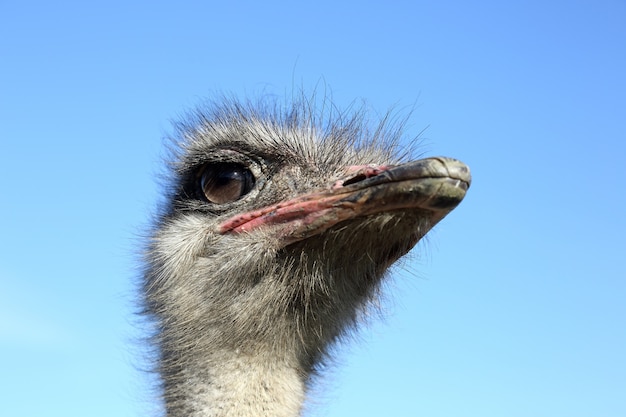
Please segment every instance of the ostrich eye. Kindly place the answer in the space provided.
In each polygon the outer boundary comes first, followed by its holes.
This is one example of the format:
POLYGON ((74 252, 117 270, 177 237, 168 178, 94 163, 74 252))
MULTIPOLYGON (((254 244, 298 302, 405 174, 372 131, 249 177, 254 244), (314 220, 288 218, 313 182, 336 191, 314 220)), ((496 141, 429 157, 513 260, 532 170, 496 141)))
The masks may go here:
POLYGON ((205 197, 209 202, 217 204, 223 204, 235 201, 250 191, 254 185, 255 180, 250 170, 241 165, 233 163, 224 163, 222 164, 211 164, 206 166, 202 172, 200 179, 200 187, 205 197))

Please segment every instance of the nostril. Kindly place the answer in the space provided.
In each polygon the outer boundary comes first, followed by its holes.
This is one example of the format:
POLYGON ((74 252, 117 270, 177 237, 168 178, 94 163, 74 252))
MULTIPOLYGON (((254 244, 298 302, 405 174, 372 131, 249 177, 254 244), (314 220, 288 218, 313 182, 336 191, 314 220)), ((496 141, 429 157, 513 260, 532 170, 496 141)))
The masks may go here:
POLYGON ((337 180, 332 186, 331 189, 336 189, 358 183, 367 179, 378 175, 385 171, 386 171, 393 167, 393 165, 365 165, 351 166, 347 167, 346 172, 350 177, 344 180, 342 179, 337 180))
POLYGON ((368 176, 364 174, 359 174, 343 182, 343 186, 347 186, 364 180, 368 178, 368 176))
POLYGON ((346 186, 357 183, 372 177, 376 176, 385 171, 393 167, 392 165, 379 165, 372 164, 368 165, 361 165, 351 166, 347 168, 347 173, 353 175, 353 176, 343 181, 339 181, 335 186, 346 186))

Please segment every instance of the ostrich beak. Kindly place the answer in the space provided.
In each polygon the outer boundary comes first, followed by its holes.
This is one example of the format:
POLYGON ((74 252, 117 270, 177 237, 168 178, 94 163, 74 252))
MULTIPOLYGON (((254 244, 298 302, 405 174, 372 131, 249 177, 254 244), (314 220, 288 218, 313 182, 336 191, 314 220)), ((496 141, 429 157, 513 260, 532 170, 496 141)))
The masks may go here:
POLYGON ((470 169, 461 162, 452 158, 436 157, 419 160, 396 166, 369 166, 348 168, 349 176, 330 185, 329 189, 304 195, 254 211, 236 215, 218 225, 220 234, 250 232, 261 227, 271 227, 290 244, 321 233, 339 223, 350 219, 392 211, 421 211, 428 220, 431 227, 441 220, 462 201, 471 183, 470 169))

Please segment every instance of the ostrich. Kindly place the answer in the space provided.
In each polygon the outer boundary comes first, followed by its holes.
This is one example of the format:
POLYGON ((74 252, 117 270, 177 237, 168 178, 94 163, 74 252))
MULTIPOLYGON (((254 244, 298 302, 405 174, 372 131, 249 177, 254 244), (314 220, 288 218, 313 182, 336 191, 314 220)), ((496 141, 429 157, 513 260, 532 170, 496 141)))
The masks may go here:
POLYGON ((154 325, 156 363, 166 415, 174 417, 234 416, 247 417, 292 417, 300 415, 308 386, 327 357, 329 347, 358 324, 365 311, 380 294, 380 284, 389 267, 407 252, 462 200, 470 184, 469 168, 457 160, 440 157, 407 162, 398 145, 402 126, 384 120, 372 130, 362 110, 333 115, 337 110, 316 113, 305 99, 288 106, 264 105, 228 99, 222 103, 205 106, 178 126, 178 142, 174 148, 167 192, 148 243, 142 288, 144 309, 154 325))

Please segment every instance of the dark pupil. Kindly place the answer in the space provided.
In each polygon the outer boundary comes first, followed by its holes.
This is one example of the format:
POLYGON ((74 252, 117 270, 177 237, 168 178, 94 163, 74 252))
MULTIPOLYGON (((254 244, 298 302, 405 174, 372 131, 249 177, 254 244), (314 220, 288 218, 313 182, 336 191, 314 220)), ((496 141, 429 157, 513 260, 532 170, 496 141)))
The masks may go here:
POLYGON ((243 176, 241 172, 233 170, 232 171, 226 170, 220 170, 215 181, 215 186, 220 187, 228 185, 232 182, 236 182, 243 183, 243 176))

